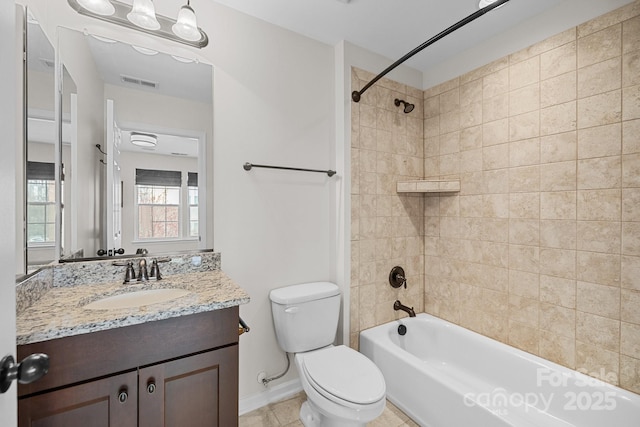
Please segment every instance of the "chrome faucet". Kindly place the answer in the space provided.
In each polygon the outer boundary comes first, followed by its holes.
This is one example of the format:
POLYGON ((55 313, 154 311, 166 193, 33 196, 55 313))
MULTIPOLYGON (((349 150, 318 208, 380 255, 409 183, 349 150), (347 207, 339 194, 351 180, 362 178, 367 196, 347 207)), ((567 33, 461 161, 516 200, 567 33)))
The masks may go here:
POLYGON ((409 314, 410 317, 416 317, 415 311, 414 311, 413 307, 410 308, 404 305, 398 300, 397 299, 394 303, 393 307, 395 311, 401 310, 404 311, 409 314))
POLYGON ((139 262, 139 268, 138 281, 145 281, 149 280, 149 276, 147 268, 147 263, 146 261, 143 257, 139 262))

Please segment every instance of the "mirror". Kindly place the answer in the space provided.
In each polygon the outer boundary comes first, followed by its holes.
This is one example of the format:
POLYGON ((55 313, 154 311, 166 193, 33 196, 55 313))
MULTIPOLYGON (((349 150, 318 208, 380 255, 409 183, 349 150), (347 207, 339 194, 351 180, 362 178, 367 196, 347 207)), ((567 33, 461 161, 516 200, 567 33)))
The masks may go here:
POLYGON ((59 166, 64 172, 64 182, 59 182, 63 196, 60 213, 61 241, 59 251, 61 260, 90 258, 120 254, 134 254, 138 251, 158 253, 203 249, 206 244, 206 223, 198 218, 206 218, 206 141, 212 141, 212 66, 117 41, 58 27, 58 53, 62 72, 61 115, 63 140, 59 166), (65 116, 77 126, 68 126, 69 136, 65 133, 65 116))
POLYGON ((57 135, 55 117, 55 55, 53 46, 30 10, 26 9, 26 66, 24 83, 25 107, 24 145, 23 152, 24 159, 22 173, 23 191, 18 191, 17 210, 17 240, 24 249, 25 256, 18 264, 16 274, 20 276, 32 272, 56 259, 56 247, 59 241, 56 237, 55 223, 57 206, 55 172, 57 135))

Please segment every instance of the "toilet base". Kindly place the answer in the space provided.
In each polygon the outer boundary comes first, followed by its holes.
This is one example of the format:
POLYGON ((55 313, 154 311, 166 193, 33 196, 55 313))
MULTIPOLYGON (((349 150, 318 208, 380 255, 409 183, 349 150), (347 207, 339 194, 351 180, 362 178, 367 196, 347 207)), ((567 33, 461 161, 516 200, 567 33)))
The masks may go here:
POLYGON ((299 417, 305 427, 365 427, 366 423, 348 420, 330 418, 321 413, 308 399, 301 405, 299 417))

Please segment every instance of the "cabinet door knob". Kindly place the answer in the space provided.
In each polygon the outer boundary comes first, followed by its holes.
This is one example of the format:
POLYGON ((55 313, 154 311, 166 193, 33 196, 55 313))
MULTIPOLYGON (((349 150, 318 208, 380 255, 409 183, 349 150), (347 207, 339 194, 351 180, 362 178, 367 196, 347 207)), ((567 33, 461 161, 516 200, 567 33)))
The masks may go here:
POLYGON ((125 403, 128 399, 128 395, 127 390, 121 390, 119 393, 118 397, 118 401, 121 403, 125 403))
POLYGON ((152 382, 149 382, 147 386, 147 390, 149 394, 153 394, 155 392, 156 388, 155 382, 151 381, 152 382))

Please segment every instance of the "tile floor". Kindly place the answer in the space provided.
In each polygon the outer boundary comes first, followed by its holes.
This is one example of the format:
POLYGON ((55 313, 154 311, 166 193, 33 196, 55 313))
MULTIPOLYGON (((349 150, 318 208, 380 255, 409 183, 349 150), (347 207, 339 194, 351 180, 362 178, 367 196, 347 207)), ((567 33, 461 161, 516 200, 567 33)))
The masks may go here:
MULTIPOLYGON (((300 407, 306 398, 304 394, 301 393, 291 398, 283 401, 274 403, 246 414, 239 418, 239 427, 304 427, 298 417, 300 407)), ((418 427, 418 425, 391 403, 387 401, 386 409, 380 417, 367 425, 371 427, 418 427)))

